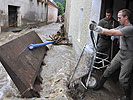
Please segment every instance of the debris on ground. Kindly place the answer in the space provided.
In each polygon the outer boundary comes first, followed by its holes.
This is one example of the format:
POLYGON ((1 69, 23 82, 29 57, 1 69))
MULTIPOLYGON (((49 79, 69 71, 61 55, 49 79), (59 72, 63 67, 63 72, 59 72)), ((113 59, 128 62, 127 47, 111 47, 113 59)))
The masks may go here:
POLYGON ((59 32, 58 30, 56 34, 52 34, 52 37, 50 34, 49 36, 51 39, 51 41, 55 41, 54 44, 55 45, 72 45, 71 41, 70 43, 69 41, 65 36, 64 28, 64 24, 62 24, 62 27, 61 25, 59 32))

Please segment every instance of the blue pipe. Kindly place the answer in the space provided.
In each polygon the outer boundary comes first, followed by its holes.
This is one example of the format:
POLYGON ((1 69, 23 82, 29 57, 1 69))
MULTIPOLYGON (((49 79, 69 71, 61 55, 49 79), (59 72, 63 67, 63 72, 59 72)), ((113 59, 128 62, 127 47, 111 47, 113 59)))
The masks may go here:
POLYGON ((30 44, 28 45, 28 49, 31 50, 37 47, 44 46, 45 45, 54 43, 56 41, 52 41, 43 43, 34 44, 30 44))

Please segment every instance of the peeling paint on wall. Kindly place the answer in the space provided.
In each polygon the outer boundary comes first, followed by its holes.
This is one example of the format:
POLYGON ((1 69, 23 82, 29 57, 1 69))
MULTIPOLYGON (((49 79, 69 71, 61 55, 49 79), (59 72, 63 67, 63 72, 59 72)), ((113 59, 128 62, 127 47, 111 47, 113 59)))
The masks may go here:
POLYGON ((6 14, 5 14, 3 10, 0 10, 0 26, 4 26, 8 23, 6 23, 6 19, 8 18, 6 14))

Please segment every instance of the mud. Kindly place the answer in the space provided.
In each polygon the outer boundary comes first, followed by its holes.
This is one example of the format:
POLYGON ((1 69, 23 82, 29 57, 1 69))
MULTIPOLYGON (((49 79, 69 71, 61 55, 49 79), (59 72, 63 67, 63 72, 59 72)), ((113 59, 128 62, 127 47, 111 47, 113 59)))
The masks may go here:
MULTIPOLYGON (((41 98, 31 98, 31 99, 38 100, 71 100, 67 94, 66 92, 67 88, 67 84, 66 86, 71 70, 72 66, 75 65, 75 57, 72 47, 63 45, 55 46, 57 45, 47 45, 49 49, 45 58, 44 57, 44 61, 45 65, 42 65, 42 70, 41 75, 43 79, 42 85, 42 91, 40 92, 41 98)), ((0 36, 0 45, 1 45, 10 41, 22 35, 34 30, 41 38, 44 42, 48 40, 46 39, 50 39, 49 36, 50 35, 55 34, 60 28, 61 24, 52 24, 41 27, 32 29, 24 30, 20 32, 12 33, 14 32, 9 32, 1 33, 0 36)), ((0 86, 0 99, 3 100, 24 100, 21 96, 19 92, 14 84, 6 72, 4 68, 1 63, 0 67, 1 65, 0 71, 1 69, 0 78, 1 83, 0 86)), ((31 100, 30 99, 26 99, 29 100, 31 100)))
MULTIPOLYGON (((68 87, 69 80, 74 70, 74 69, 79 57, 75 56, 75 54, 72 47, 71 46, 61 45, 53 45, 49 44, 51 45, 47 45, 49 49, 46 56, 45 55, 44 61, 45 65, 42 65, 42 68, 41 75, 43 79, 42 84, 42 91, 40 92, 41 96, 41 98, 29 98, 31 99, 22 98, 19 92, 14 84, 6 72, 1 63, 0 66, 0 100, 118 100, 123 94, 122 90, 120 87, 118 82, 114 82, 111 80, 109 80, 105 83, 104 88, 99 91, 95 91, 92 89, 88 89, 86 90, 80 83, 77 79, 75 87, 69 88, 68 87)), ((44 42, 48 40, 49 38, 50 40, 49 35, 55 34, 60 28, 61 24, 55 23, 47 25, 38 28, 28 29, 23 30, 20 32, 12 33, 14 32, 9 32, 0 34, 0 45, 1 45, 18 37, 22 35, 27 33, 27 32, 35 30, 40 37, 44 42)), ((78 67, 84 70, 77 69, 79 74, 75 75, 78 76, 82 74, 82 70, 84 73, 86 66, 86 64, 89 58, 85 59, 87 58, 84 55, 78 67)))

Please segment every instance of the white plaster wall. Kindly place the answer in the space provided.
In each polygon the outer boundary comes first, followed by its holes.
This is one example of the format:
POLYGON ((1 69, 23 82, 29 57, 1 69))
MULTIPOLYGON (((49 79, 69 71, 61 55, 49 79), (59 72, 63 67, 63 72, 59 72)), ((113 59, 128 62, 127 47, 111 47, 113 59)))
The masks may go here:
MULTIPOLYGON (((74 1, 76 0, 71 0, 71 7, 70 10, 71 8, 70 13, 69 17, 70 15, 69 19, 70 17, 69 22, 69 31, 68 36, 71 36, 72 37, 72 41, 74 49, 78 55, 79 53, 79 49, 83 48, 81 46, 81 42, 80 42, 76 39, 78 39, 78 34, 79 28, 78 30, 79 26, 79 23, 80 13, 80 9, 83 8, 83 13, 84 11, 84 2, 87 0, 82 1, 84 0, 78 0, 74 1)), ((83 23, 81 22, 82 25, 80 25, 82 27, 83 23)), ((84 12, 83 15, 84 17, 84 12)), ((81 30, 82 33, 82 28, 81 30)))
MULTIPOLYGON (((102 0, 92 0, 91 14, 90 16, 89 23, 90 25, 91 21, 96 21, 94 22, 98 23, 100 18, 100 13, 102 0)), ((90 36, 89 32, 90 34, 90 30, 88 30, 89 37, 88 38, 89 42, 88 40, 88 44, 92 46, 92 42, 90 36)), ((97 33, 95 32, 94 31, 95 39, 97 39, 97 33)))
POLYGON ((47 8, 44 3, 42 5, 41 1, 38 5, 37 3, 36 10, 37 15, 36 16, 36 20, 42 21, 40 22, 46 21, 46 19, 47 13, 46 15, 47 11, 47 8))
MULTIPOLYGON (((73 47, 76 53, 77 54, 79 55, 84 45, 92 45, 90 38, 90 36, 88 26, 90 24, 91 20, 95 20, 97 22, 99 21, 100 13, 101 4, 101 0, 71 0, 71 5, 69 14, 68 12, 69 16, 69 24, 66 25, 69 25, 68 36, 71 36, 72 38, 73 47), (80 9, 82 8, 83 10, 83 18, 81 23, 80 21, 81 26, 80 24, 80 41, 78 41, 79 27, 80 9)), ((68 16, 67 14, 66 16, 68 16)))
POLYGON ((27 19, 31 21, 36 21, 34 20, 41 21, 46 21, 47 10, 44 4, 40 3, 39 4, 38 6, 37 1, 38 0, 31 0, 33 1, 29 0, 0 0, 0 11, 3 11, 3 14, 1 14, 5 17, 2 19, 1 25, 5 25, 8 26, 8 5, 18 6, 20 7, 18 10, 19 15, 18 13, 17 25, 20 26, 22 25, 22 19, 27 19))
POLYGON ((56 22, 57 21, 58 9, 54 7, 49 5, 48 8, 48 23, 52 22, 56 22))
POLYGON ((64 17, 64 26, 65 32, 65 36, 69 38, 70 42, 71 40, 71 36, 68 36, 69 30, 70 24, 69 26, 70 20, 70 16, 71 4, 71 0, 66 0, 66 7, 64 17))

